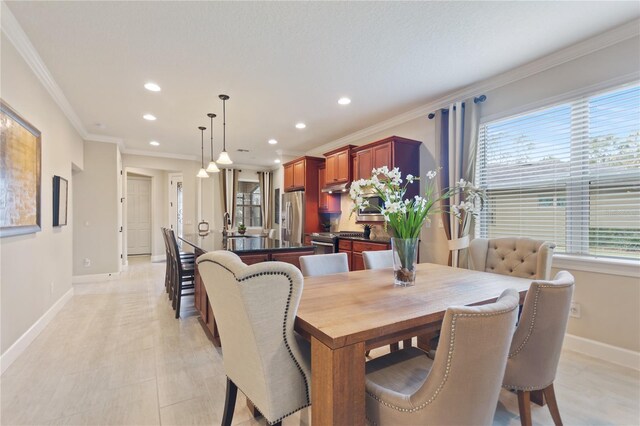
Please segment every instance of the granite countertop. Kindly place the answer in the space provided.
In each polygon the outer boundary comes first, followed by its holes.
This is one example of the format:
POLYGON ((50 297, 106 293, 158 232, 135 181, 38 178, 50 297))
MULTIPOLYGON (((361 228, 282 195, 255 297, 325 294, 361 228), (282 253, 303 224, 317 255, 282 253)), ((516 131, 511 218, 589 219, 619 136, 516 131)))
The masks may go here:
POLYGON ((345 240, 363 241, 367 242, 380 243, 389 244, 390 242, 390 237, 387 236, 383 237, 382 236, 378 237, 378 236, 367 239, 363 237, 346 236, 344 237, 340 236, 337 238, 345 240))
POLYGON ((205 252, 219 250, 226 250, 231 251, 237 254, 246 254, 256 252, 299 251, 314 250, 314 246, 302 244, 290 243, 266 237, 256 236, 235 236, 227 238, 223 238, 221 234, 215 233, 211 233, 205 236, 201 236, 197 234, 186 234, 180 237, 183 242, 193 247, 205 252))

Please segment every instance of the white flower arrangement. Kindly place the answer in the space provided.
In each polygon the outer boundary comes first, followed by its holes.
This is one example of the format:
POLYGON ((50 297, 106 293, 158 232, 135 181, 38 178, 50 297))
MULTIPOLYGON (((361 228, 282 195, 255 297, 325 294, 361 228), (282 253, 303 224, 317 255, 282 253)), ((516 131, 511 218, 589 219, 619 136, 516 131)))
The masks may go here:
POLYGON ((390 225, 395 237, 405 239, 418 238, 420 230, 430 215, 443 212, 440 201, 452 198, 459 194, 462 200, 459 204, 450 205, 449 210, 458 220, 466 222, 471 217, 476 217, 482 209, 485 194, 483 190, 462 179, 453 186, 445 191, 438 191, 436 179, 439 170, 428 171, 426 175, 428 182, 426 191, 424 196, 417 195, 412 199, 404 199, 408 185, 418 184, 420 178, 407 174, 404 186, 401 171, 397 168, 390 170, 386 166, 372 170, 371 179, 361 179, 353 182, 350 189, 350 196, 354 203, 353 213, 370 206, 364 195, 372 192, 379 196, 383 202, 378 208, 385 220, 385 228, 390 225))

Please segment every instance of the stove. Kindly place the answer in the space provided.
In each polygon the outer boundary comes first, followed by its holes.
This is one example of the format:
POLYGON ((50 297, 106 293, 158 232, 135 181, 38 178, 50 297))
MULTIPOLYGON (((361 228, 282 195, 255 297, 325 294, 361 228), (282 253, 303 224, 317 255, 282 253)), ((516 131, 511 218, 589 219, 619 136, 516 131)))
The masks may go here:
POLYGON ((311 233, 311 244, 316 247, 316 254, 338 253, 338 237, 363 237, 363 232, 358 232, 346 231, 344 232, 329 232, 311 233))

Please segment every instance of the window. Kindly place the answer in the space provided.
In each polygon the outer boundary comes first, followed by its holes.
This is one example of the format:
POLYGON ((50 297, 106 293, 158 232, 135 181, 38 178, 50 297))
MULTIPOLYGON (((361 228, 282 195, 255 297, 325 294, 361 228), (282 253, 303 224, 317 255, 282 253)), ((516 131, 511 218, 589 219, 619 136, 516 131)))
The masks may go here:
POLYGON ((640 259, 640 87, 636 85, 577 99, 573 101, 517 116, 483 124, 480 129, 477 163, 476 183, 487 190, 488 202, 479 219, 475 234, 481 237, 524 236, 552 241, 557 244, 556 252, 569 254, 640 259))
POLYGON ((240 181, 238 183, 238 190, 236 198, 236 225, 243 224, 248 227, 258 227, 262 226, 261 209, 261 199, 260 186, 258 182, 240 181))

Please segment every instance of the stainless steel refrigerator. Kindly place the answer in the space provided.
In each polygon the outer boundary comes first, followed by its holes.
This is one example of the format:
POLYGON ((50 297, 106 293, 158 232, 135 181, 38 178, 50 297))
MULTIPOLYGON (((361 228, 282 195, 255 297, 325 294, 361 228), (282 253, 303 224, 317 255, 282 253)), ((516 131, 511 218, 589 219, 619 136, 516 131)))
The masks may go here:
POLYGON ((304 208, 305 204, 305 195, 304 191, 293 191, 295 192, 284 193, 282 196, 281 211, 282 225, 282 240, 291 243, 295 243, 302 244, 304 239, 305 219, 305 212, 304 208))

